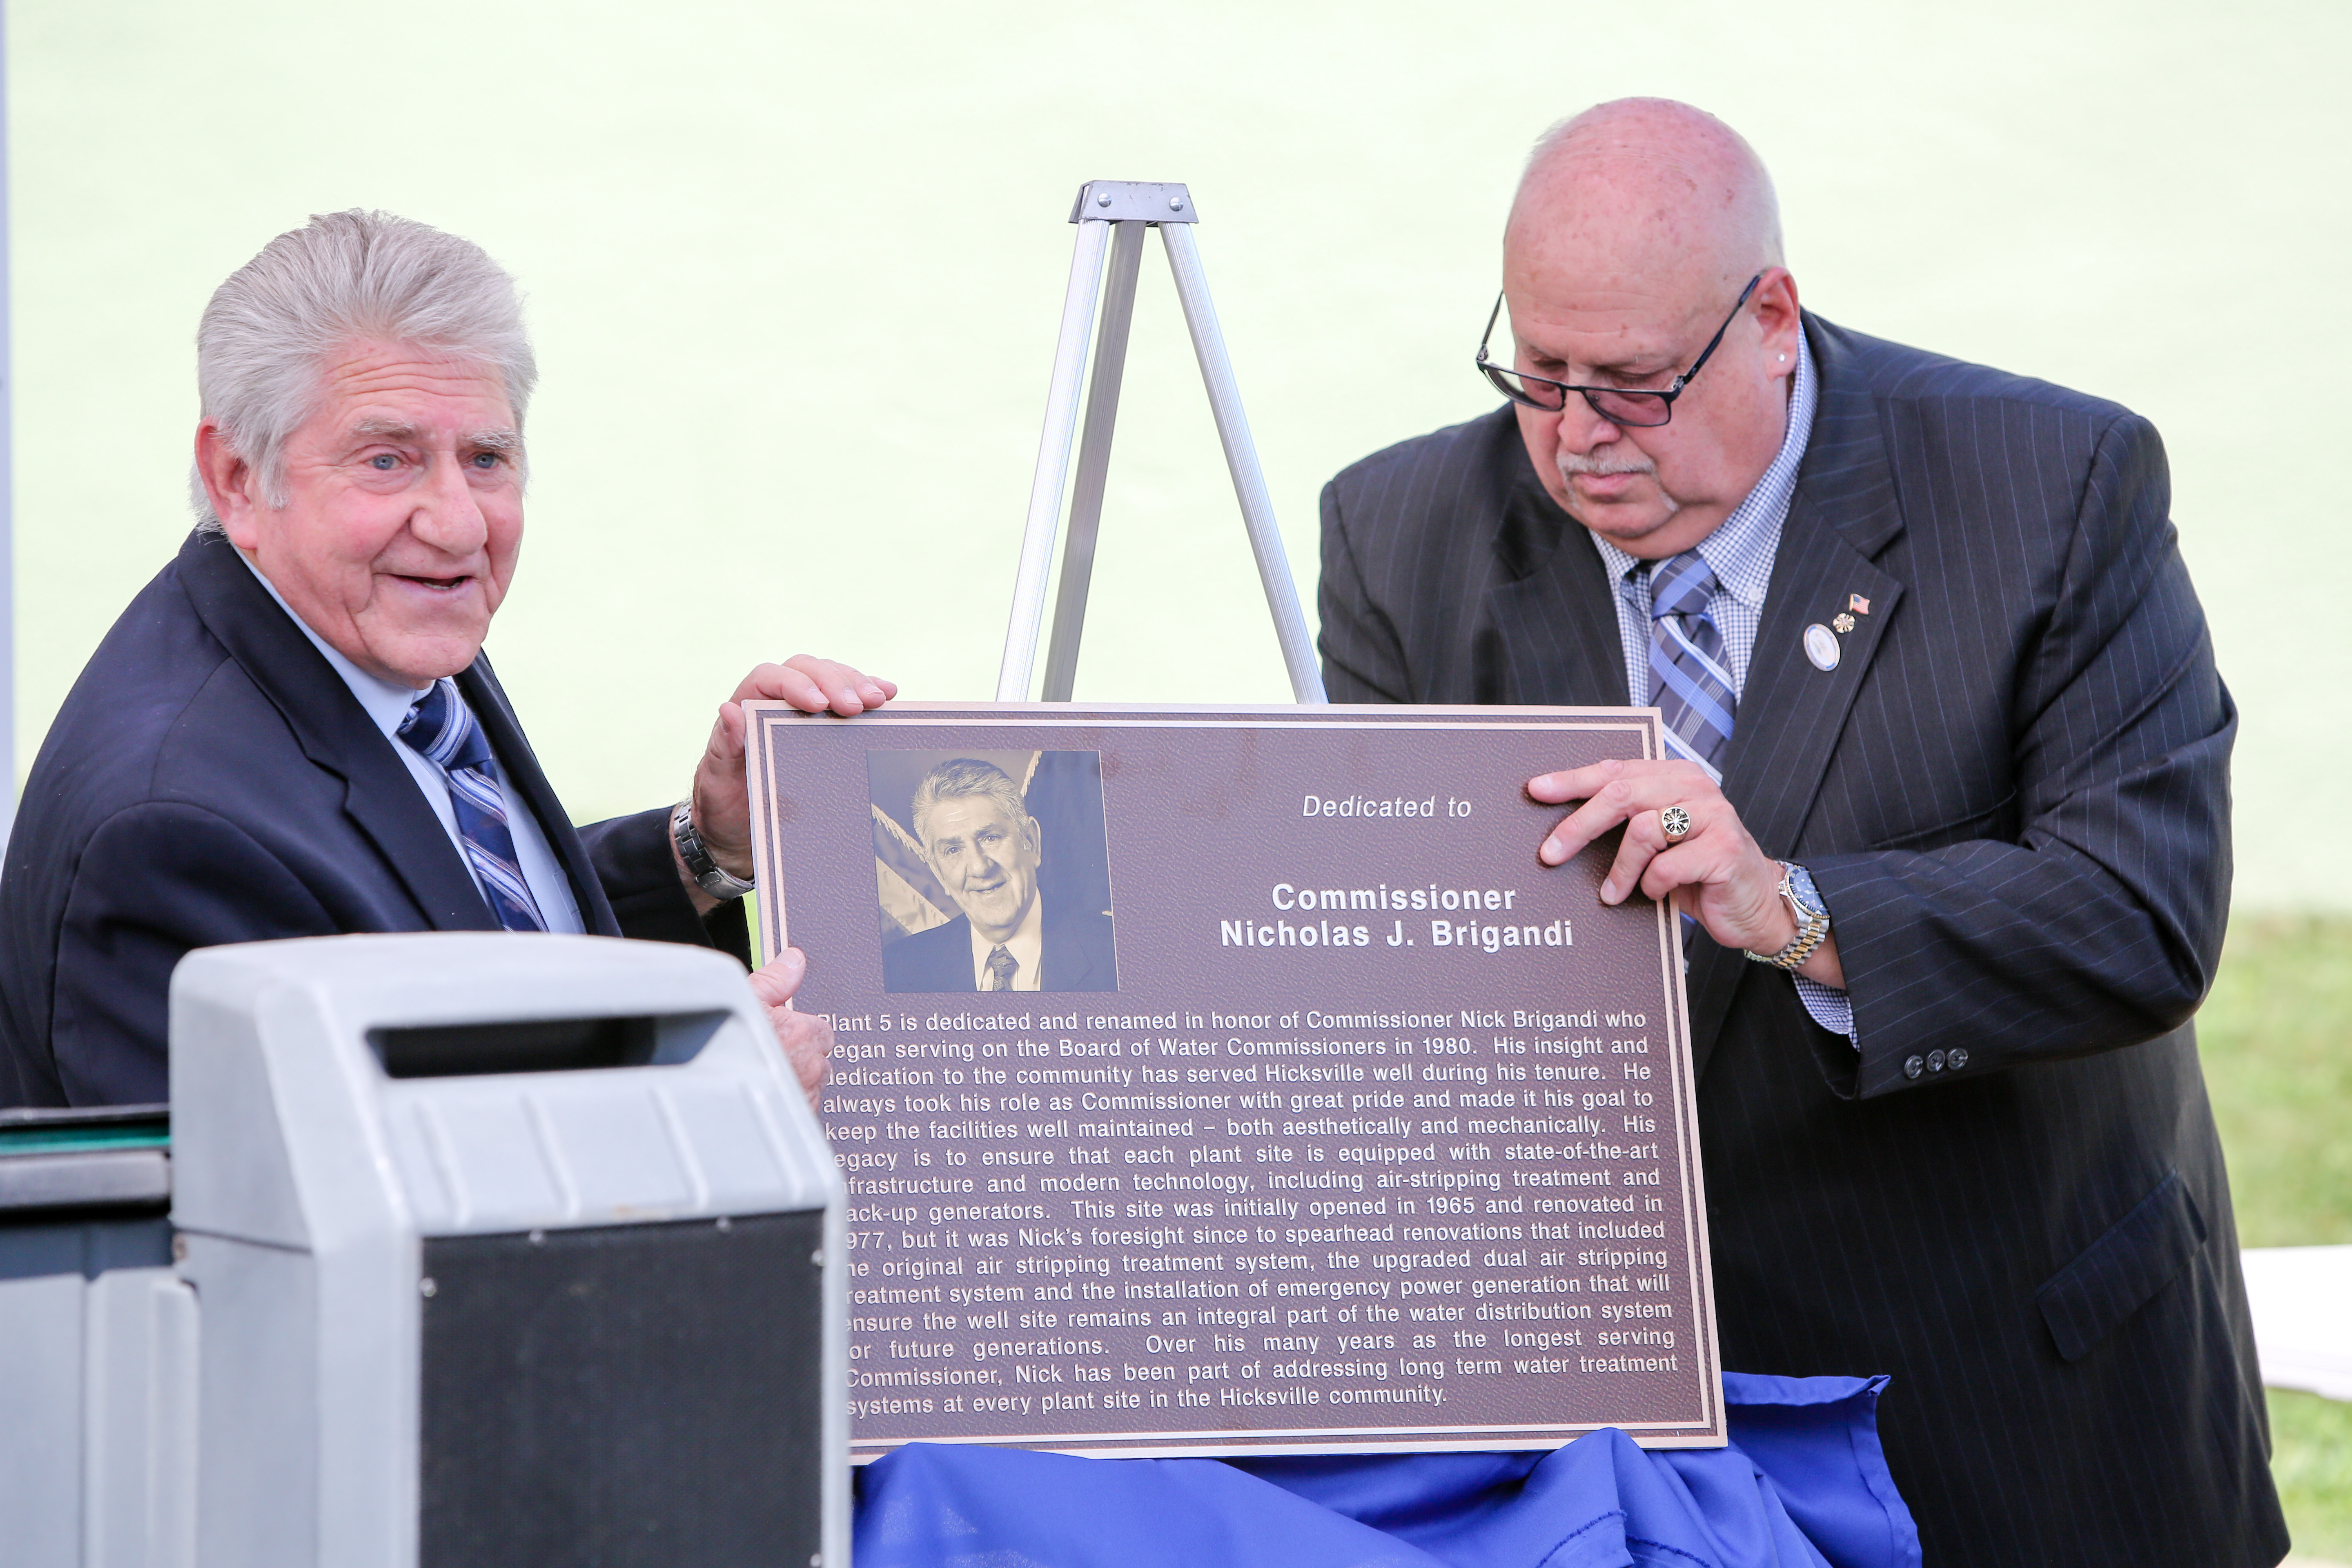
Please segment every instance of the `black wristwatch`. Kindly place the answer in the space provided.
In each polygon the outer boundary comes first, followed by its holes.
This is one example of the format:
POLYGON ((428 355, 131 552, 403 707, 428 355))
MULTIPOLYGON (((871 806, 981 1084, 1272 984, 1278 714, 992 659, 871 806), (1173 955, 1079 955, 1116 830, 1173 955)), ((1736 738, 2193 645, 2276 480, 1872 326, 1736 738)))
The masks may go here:
POLYGON ((1747 958, 1790 972, 1797 971, 1830 933, 1830 915, 1808 871, 1801 866, 1780 861, 1784 874, 1777 890, 1789 902, 1799 927, 1792 940, 1777 952, 1767 954, 1748 951, 1747 958))
POLYGON ((672 838, 683 864, 698 887, 709 896, 722 902, 741 898, 753 890, 756 883, 735 877, 714 862, 693 824, 691 797, 675 805, 670 823, 672 838))

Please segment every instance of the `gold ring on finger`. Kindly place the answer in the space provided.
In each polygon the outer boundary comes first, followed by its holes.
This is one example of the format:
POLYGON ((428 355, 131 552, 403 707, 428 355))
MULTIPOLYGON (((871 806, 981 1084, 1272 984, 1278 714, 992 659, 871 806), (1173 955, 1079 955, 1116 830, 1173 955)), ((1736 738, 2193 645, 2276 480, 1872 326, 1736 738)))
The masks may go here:
POLYGON ((1691 816, 1684 806, 1673 805, 1662 809, 1659 814, 1663 834, 1669 845, 1678 843, 1687 837, 1693 826, 1691 816))

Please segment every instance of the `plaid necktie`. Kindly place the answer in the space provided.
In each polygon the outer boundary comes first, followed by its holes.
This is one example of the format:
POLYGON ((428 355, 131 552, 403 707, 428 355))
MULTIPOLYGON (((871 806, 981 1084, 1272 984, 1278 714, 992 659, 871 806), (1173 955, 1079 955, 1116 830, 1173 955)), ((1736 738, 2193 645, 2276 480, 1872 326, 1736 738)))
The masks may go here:
POLYGON ((480 888, 504 930, 543 931, 548 928, 519 866, 491 745, 450 679, 444 678, 421 695, 396 731, 399 739, 441 768, 446 779, 458 835, 480 888))
POLYGON ((1651 566, 1652 590, 1650 662, 1652 703, 1662 710, 1669 752, 1697 763, 1719 784, 1722 757, 1732 733, 1738 697, 1725 661, 1722 636, 1707 612, 1718 583, 1697 552, 1690 551, 1651 566))

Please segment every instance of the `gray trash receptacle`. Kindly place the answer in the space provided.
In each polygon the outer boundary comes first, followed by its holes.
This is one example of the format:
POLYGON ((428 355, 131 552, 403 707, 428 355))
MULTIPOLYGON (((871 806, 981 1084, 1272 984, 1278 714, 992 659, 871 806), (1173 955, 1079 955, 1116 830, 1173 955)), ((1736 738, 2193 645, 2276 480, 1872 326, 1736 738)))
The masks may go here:
POLYGON ((173 1270, 167 1122, 163 1106, 0 1110, 0 1564, 7 1568, 186 1568, 192 1548, 195 1301, 173 1270))
POLYGON ((848 1561, 842 1180, 738 964, 704 949, 581 937, 446 933, 317 939, 201 950, 182 962, 171 990, 174 1256, 200 1309, 194 1561, 204 1568, 310 1564, 345 1568, 509 1568, 520 1563, 704 1568, 848 1561))

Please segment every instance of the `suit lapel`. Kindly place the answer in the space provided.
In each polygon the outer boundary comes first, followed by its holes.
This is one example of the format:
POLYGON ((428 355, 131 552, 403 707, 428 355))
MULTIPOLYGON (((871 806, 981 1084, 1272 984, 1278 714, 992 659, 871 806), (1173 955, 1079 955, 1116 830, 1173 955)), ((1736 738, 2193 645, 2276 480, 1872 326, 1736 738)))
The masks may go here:
POLYGON ((1108 934, 1093 919, 1082 914, 1048 921, 1044 931, 1043 988, 1048 990, 1086 991, 1116 989, 1115 949, 1110 942, 1097 939, 1108 934))
POLYGON ((1506 516, 1498 534, 1498 557, 1507 579, 1489 593, 1489 612, 1501 643, 1509 676, 1506 702, 1523 705, 1624 706, 1630 701, 1613 594, 1604 565, 1587 531, 1570 520, 1545 492, 1515 437, 1508 460, 1516 466, 1513 481, 1506 492, 1506 516), (1530 570, 1512 575, 1512 542, 1549 533, 1555 542, 1530 570))
POLYGON ((585 930, 592 934, 620 936, 620 928, 591 860, 572 824, 541 768, 486 655, 478 655, 473 665, 457 678, 460 689, 491 742, 508 779, 536 818, 548 843, 564 869, 585 930))
MULTIPOLYGON (((1875 398, 1856 382, 1837 329, 1808 316, 1808 341, 1821 374, 1820 404, 1781 538, 1725 766, 1725 794, 1765 854, 1783 858, 1793 853, 1853 700, 1903 598, 1904 585, 1874 560, 1902 531, 1902 517, 1875 398), (1803 649, 1803 631, 1811 625, 1829 626, 1858 593, 1871 606, 1842 637, 1837 666, 1826 672, 1816 668, 1803 649)), ((1734 994, 1748 965, 1742 954, 1717 947, 1700 934, 1692 942, 1689 973, 1695 1068, 1702 1075, 1734 994)))
POLYGON ((226 539, 215 534, 193 534, 178 556, 179 577, 200 619, 284 718, 308 759, 345 782, 344 812, 373 846, 432 927, 436 930, 496 930, 498 924, 451 841, 404 764, 342 680, 248 569, 226 539))

